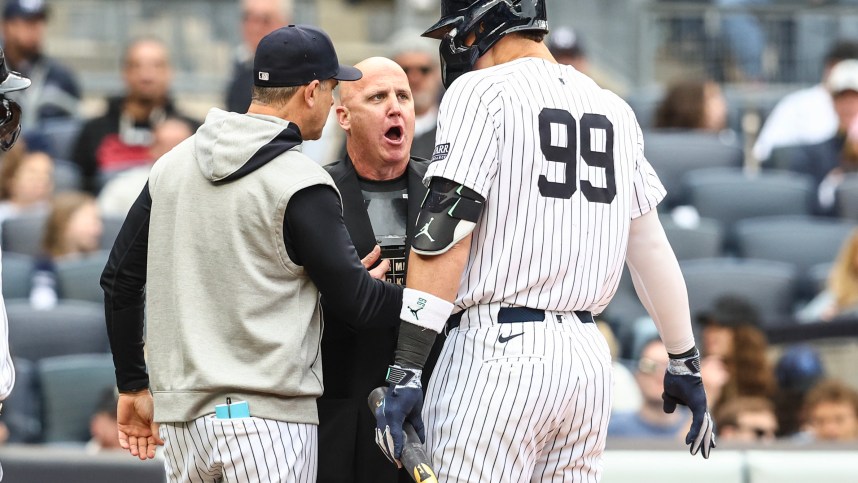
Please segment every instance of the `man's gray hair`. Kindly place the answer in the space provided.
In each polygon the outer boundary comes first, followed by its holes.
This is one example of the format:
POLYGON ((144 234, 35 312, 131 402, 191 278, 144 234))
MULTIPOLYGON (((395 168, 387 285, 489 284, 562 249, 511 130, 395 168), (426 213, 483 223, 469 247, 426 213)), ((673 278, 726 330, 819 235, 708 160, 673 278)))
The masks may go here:
POLYGON ((258 104, 269 106, 281 106, 286 104, 297 93, 301 86, 279 87, 264 87, 254 85, 252 88, 252 101, 258 104))

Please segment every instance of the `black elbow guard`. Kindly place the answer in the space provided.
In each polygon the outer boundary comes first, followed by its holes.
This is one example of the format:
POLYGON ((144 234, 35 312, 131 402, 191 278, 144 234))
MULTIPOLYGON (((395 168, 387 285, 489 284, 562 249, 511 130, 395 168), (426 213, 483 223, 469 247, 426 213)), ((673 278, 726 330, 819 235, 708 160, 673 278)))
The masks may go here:
POLYGON ((416 225, 419 229, 412 239, 411 248, 417 253, 423 255, 436 255, 444 253, 472 232, 478 220, 483 208, 485 200, 481 195, 459 183, 436 177, 430 181, 429 189, 423 201, 416 225))

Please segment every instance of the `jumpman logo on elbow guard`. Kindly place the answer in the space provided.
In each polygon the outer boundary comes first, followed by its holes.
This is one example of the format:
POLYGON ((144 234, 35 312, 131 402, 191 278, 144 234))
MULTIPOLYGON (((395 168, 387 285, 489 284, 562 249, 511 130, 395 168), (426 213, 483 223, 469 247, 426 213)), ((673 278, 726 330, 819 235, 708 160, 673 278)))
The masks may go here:
POLYGON ((432 217, 415 236, 415 238, 419 237, 420 235, 424 235, 430 239, 430 241, 435 242, 435 240, 431 235, 429 232, 429 228, 431 224, 434 220, 434 217, 432 217))

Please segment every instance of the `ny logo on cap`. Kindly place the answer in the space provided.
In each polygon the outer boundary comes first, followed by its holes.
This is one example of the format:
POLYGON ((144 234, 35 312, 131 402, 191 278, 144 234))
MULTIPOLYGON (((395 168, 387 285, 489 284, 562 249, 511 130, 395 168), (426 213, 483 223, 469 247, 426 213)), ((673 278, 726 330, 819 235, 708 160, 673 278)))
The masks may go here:
POLYGON ((259 72, 258 75, 259 80, 266 81, 270 80, 269 79, 269 73, 267 72, 259 72))

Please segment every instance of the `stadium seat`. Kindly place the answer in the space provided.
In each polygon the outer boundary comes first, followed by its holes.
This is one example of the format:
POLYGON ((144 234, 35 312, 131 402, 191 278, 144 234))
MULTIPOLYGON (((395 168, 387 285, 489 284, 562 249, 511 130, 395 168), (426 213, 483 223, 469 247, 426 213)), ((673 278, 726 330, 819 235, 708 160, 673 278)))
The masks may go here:
POLYGON ((111 250, 124 221, 124 217, 106 216, 102 218, 103 224, 103 230, 100 244, 102 249, 107 251, 111 250))
POLYGON ((808 272, 811 281, 816 293, 823 291, 826 287, 829 275, 833 267, 833 263, 827 262, 814 265, 808 272))
POLYGON ((849 174, 838 187, 836 191, 836 208, 838 216, 858 221, 858 174, 849 174))
POLYGON ((735 140, 718 134, 690 131, 648 131, 644 132, 644 142, 646 158, 654 168, 667 192, 664 203, 667 208, 687 202, 687 194, 682 183, 682 176, 690 171, 708 168, 741 167, 744 157, 741 147, 735 140))
POLYGON ((816 294, 815 282, 811 277, 811 269, 818 264, 833 262, 841 246, 852 230, 856 227, 856 222, 826 218, 806 217, 763 217, 743 220, 737 223, 735 231, 737 248, 740 256, 747 258, 771 260, 792 264, 799 275, 799 297, 806 299, 816 294))
POLYGON ((74 147, 79 132, 83 124, 83 120, 77 119, 64 119, 43 122, 39 130, 39 134, 49 141, 49 152, 53 158, 66 160, 72 159, 74 147))
POLYGON ((52 310, 35 310, 25 301, 14 301, 7 301, 7 312, 9 324, 9 344, 12 355, 36 362, 46 357, 85 353, 105 353, 109 351, 109 346, 105 324, 103 304, 79 301, 61 301, 52 310))
POLYGON ((62 442, 75 442, 84 443, 90 438, 89 423, 105 390, 116 386, 112 356, 108 354, 78 354, 45 358, 38 362, 37 367, 41 390, 44 419, 44 441, 49 443, 62 442))
POLYGON ((77 191, 82 189, 82 177, 80 169, 77 165, 69 161, 58 159, 54 159, 54 192, 57 193, 68 191, 77 191))
POLYGON ((710 219, 701 219, 695 227, 684 227, 674 222, 668 217, 662 217, 662 224, 668 239, 678 260, 701 258, 713 258, 721 256, 724 236, 723 229, 718 221, 710 219))
POLYGON ((724 295, 738 295, 747 299, 759 312, 764 320, 771 322, 778 322, 788 320, 792 313, 796 280, 796 269, 790 264, 766 260, 721 258, 684 261, 680 263, 688 290, 691 312, 693 317, 712 306, 716 299, 724 295))
POLYGON ((709 169, 689 172, 684 178, 690 203, 697 209, 701 217, 717 219, 725 229, 725 242, 728 249, 733 249, 734 225, 737 221, 748 218, 784 215, 810 215, 813 208, 816 190, 812 178, 795 173, 778 171, 766 171, 753 176, 747 175, 740 169, 709 169))
POLYGON ((4 253, 2 257, 2 294, 5 299, 28 298, 31 290, 34 261, 32 257, 16 253, 4 253))
POLYGON ((14 357, 13 363, 15 370, 15 384, 14 389, 8 398, 3 403, 3 410, 0 419, 7 427, 9 431, 9 443, 36 443, 41 442, 42 433, 41 402, 38 385, 38 377, 35 364, 28 360, 14 357))
POLYGON ((109 252, 105 250, 90 255, 82 259, 58 262, 56 268, 59 294, 61 299, 70 299, 83 300, 100 303, 104 302, 103 292, 99 284, 102 271, 106 264, 109 252))
POLYGON ((39 215, 26 215, 7 219, 3 221, 2 228, 2 249, 4 253, 11 252, 28 255, 35 257, 40 255, 42 251, 42 239, 47 218, 47 214, 41 214, 39 215))

